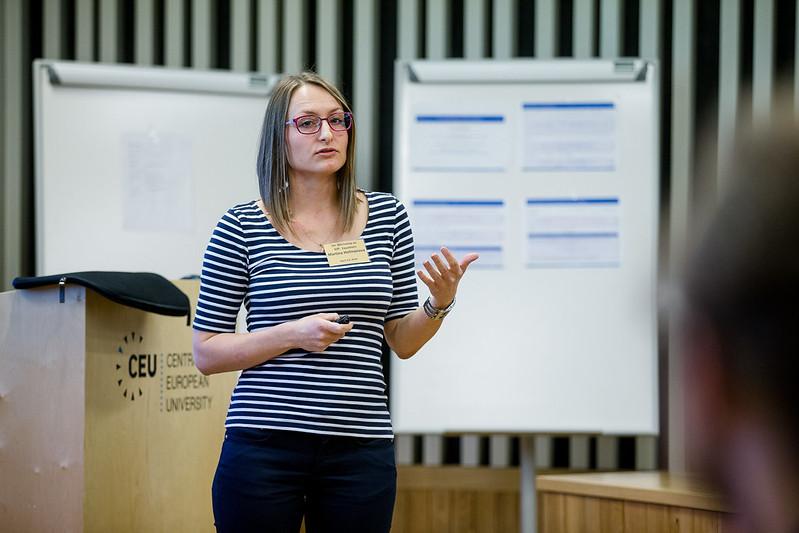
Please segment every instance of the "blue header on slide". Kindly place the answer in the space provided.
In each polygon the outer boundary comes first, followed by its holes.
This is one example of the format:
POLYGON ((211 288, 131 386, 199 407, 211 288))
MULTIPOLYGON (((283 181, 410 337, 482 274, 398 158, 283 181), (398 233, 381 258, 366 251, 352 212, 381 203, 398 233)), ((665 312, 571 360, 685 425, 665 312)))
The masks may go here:
POLYGON ((561 103, 523 103, 523 109, 611 109, 615 108, 615 104, 612 102, 565 102, 561 103))
POLYGON ((503 200, 413 200, 413 206, 493 206, 500 207, 505 204, 503 200))
POLYGON ((500 115, 417 115, 416 118, 417 122, 504 122, 504 116, 500 115))
POLYGON ((618 198, 577 198, 573 199, 563 198, 554 198, 550 199, 527 199, 527 205, 546 204, 562 204, 566 205, 581 204, 618 204, 619 202, 618 198))

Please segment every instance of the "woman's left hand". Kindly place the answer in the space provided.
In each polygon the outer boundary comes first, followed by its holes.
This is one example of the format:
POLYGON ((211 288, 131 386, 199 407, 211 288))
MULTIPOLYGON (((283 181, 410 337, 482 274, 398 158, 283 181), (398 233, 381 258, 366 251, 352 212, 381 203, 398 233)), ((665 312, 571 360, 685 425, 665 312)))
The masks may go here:
POLYGON ((441 247, 441 253, 445 258, 443 259, 437 254, 432 254, 431 258, 423 263, 426 273, 421 270, 417 271, 417 275, 430 291, 430 303, 436 308, 442 309, 448 306, 455 297, 459 282, 470 264, 478 259, 479 255, 475 253, 466 254, 460 262, 455 257, 446 247, 441 247))

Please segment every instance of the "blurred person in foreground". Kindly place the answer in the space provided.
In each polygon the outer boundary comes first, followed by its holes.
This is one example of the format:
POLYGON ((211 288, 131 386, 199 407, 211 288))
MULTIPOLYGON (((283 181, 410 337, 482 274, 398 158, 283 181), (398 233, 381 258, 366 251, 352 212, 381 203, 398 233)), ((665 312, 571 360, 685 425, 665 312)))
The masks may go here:
MULTIPOLYGON (((684 278, 685 306, 684 312, 686 429, 689 463, 718 488, 732 511, 729 524, 734 532, 799 533, 799 130, 792 121, 749 133, 741 137, 726 168, 720 168, 721 181, 730 184, 689 257, 684 278)), ((792 113, 775 114, 775 120, 790 120, 792 113)))

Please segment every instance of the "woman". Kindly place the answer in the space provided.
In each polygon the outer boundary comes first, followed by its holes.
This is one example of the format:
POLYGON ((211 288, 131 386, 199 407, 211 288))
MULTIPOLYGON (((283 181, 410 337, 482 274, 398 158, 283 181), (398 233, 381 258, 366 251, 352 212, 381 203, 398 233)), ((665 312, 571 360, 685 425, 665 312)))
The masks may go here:
POLYGON ((218 531, 297 531, 304 515, 307 531, 385 532, 390 528, 396 488, 393 440, 381 364, 381 348, 383 340, 402 358, 411 358, 435 333, 454 302, 458 282, 477 254, 466 255, 460 262, 446 249, 426 261, 417 275, 430 288, 430 299, 418 308, 411 229, 404 207, 391 195, 357 190, 354 177, 355 125, 349 106, 336 88, 311 72, 285 78, 276 86, 265 112, 258 163, 261 200, 235 206, 220 219, 206 251, 194 328, 194 358, 203 374, 243 370, 232 397, 226 423, 226 435, 212 489, 215 520, 218 531), (242 301, 247 311, 248 334, 235 334, 235 319, 242 301), (330 243, 351 243, 333 250, 330 243))

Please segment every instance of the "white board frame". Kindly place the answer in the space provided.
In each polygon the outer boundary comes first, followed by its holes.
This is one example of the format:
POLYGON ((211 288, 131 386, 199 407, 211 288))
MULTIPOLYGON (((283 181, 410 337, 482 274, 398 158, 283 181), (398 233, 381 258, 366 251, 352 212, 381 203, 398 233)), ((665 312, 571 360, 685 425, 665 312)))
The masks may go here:
POLYGON ((39 60, 33 62, 35 143, 36 275, 88 270, 150 271, 172 278, 200 274, 203 253, 216 221, 230 206, 258 198, 255 160, 263 114, 272 88, 281 76, 213 71, 39 60), (178 228, 134 228, 124 226, 119 213, 124 207, 125 180, 134 172, 126 162, 123 135, 141 136, 143 131, 174 137, 188 145, 183 161, 191 165, 181 185, 191 187, 192 195, 182 201, 192 213, 190 221, 178 228), (119 115, 117 123, 107 118, 109 111, 119 115), (110 196, 97 173, 102 171, 110 196), (192 123, 183 122, 190 115, 192 123))

